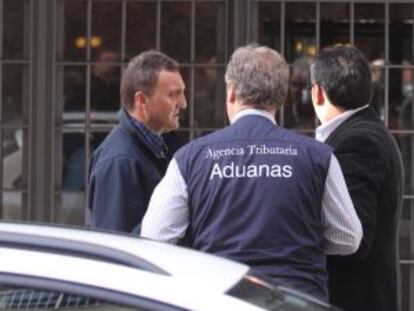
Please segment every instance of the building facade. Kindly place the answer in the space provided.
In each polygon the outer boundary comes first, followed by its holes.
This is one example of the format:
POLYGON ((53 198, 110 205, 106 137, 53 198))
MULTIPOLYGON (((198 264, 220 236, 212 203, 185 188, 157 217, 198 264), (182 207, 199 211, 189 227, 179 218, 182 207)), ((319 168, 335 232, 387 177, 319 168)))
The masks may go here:
POLYGON ((253 41, 273 47, 283 54, 291 65, 291 84, 288 103, 277 115, 279 125, 313 136, 317 123, 313 111, 307 86, 309 78, 309 60, 322 47, 337 43, 352 43, 362 50, 370 62, 374 89, 371 105, 375 108, 394 135, 402 152, 405 170, 405 192, 400 233, 400 261, 402 280, 403 311, 414 310, 414 115, 413 107, 414 87, 414 4, 412 0, 385 0, 381 1, 357 0, 220 0, 0 0, 0 156, 3 160, 0 166, 0 216, 4 219, 25 219, 74 224, 81 224, 83 220, 88 164, 91 153, 116 123, 116 114, 119 108, 118 86, 122 70, 130 58, 142 51, 152 48, 162 50, 180 62, 187 89, 188 108, 182 119, 179 133, 184 142, 227 125, 224 108, 225 92, 223 75, 226 63, 235 47, 253 41))

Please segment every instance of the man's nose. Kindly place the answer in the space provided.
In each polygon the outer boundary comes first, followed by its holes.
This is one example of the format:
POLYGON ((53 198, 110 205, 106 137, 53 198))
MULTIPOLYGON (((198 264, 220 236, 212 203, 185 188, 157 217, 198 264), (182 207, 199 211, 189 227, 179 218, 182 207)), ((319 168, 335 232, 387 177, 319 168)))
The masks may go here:
POLYGON ((180 106, 179 104, 180 109, 184 110, 185 109, 187 108, 187 104, 186 97, 183 95, 180 101, 180 106))

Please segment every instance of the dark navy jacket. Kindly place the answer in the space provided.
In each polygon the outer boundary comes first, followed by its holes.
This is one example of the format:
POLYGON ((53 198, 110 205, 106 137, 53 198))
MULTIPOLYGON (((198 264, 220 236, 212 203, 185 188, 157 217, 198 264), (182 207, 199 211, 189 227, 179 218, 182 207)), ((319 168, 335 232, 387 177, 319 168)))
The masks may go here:
POLYGON ((322 201, 326 179, 332 153, 330 147, 311 139, 276 126, 263 116, 249 115, 242 117, 230 126, 186 145, 176 153, 175 158, 188 187, 190 219, 190 224, 182 243, 191 247, 246 263, 260 271, 288 285, 327 300, 327 272, 323 245, 324 230, 321 217, 322 201))
POLYGON ((138 231, 142 218, 146 211, 150 198, 155 187, 164 175, 169 159, 158 159, 150 149, 139 131, 135 128, 126 112, 121 109, 120 116, 120 123, 108 136, 93 154, 90 164, 88 202, 86 213, 86 224, 94 227, 126 232, 138 231))

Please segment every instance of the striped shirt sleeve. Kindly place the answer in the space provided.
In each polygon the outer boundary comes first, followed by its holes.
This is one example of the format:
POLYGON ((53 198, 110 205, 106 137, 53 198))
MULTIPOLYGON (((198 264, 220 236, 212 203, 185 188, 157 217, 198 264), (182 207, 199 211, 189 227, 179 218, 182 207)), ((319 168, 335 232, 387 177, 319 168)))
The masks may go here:
POLYGON ((342 171, 336 157, 332 155, 329 169, 326 181, 322 205, 322 217, 324 228, 324 242, 325 253, 331 255, 347 255, 356 252, 362 239, 362 227, 353 205, 351 198, 348 191, 342 171))
POLYGON ((180 171, 176 160, 172 158, 165 175, 153 192, 147 211, 142 221, 141 236, 152 239, 173 244, 177 244, 184 235, 189 224, 188 196, 186 183, 180 171))

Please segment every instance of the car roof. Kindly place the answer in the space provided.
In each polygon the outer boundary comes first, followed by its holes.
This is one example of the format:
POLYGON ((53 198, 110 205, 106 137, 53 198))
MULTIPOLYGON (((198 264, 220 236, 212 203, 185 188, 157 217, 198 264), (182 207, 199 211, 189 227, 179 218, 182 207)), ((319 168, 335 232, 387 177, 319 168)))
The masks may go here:
POLYGON ((0 222, 0 244, 6 241, 16 243, 35 244, 39 247, 46 245, 50 250, 50 245, 54 245, 57 251, 68 252, 73 251, 90 254, 99 255, 106 260, 161 274, 171 275, 186 282, 194 282, 199 283, 201 279, 208 284, 213 285, 217 291, 225 292, 241 279, 250 268, 246 265, 208 254, 180 247, 125 235, 74 228, 61 227, 42 224, 35 224, 0 222))

